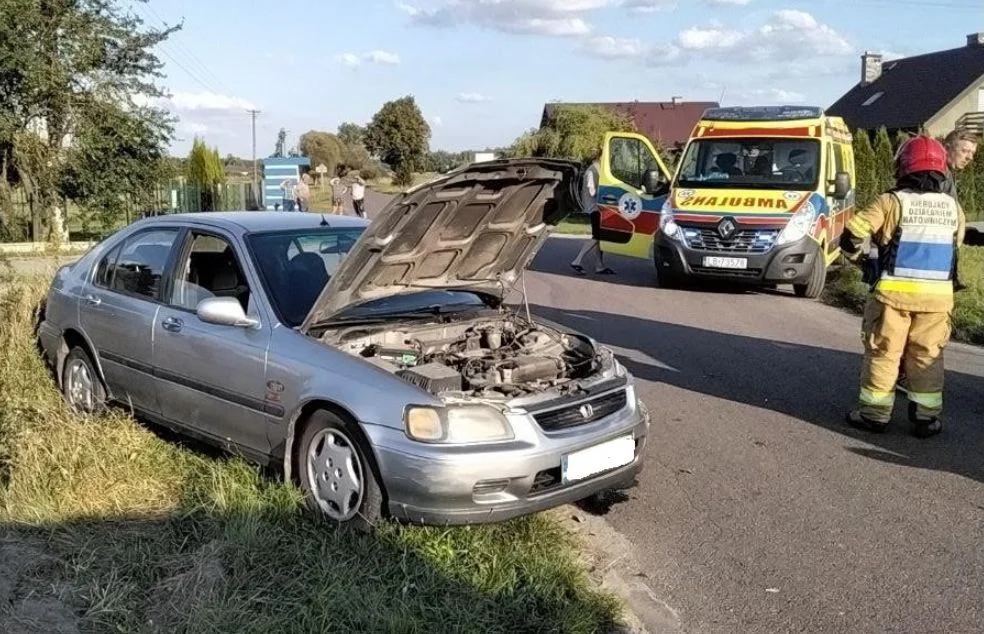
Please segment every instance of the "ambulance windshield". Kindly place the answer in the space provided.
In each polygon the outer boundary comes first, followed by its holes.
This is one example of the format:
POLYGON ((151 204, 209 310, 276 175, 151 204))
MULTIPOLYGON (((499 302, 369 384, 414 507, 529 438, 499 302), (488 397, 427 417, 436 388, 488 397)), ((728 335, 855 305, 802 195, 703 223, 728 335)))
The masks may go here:
POLYGON ((820 143, 813 139, 751 138, 698 139, 689 145, 681 161, 677 182, 678 186, 694 188, 724 188, 812 190, 816 188, 819 173, 820 143))

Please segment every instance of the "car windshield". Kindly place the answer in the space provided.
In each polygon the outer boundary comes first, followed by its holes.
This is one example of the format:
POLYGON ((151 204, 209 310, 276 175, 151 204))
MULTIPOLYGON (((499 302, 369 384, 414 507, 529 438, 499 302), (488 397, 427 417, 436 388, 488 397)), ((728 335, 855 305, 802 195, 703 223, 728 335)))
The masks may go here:
POLYGON ((699 188, 785 189, 808 190, 815 189, 819 173, 820 144, 817 140, 778 139, 773 138, 726 138, 698 140, 690 143, 681 162, 676 186, 699 188))
POLYGON ((346 228, 323 228, 271 232, 251 234, 247 237, 252 257, 261 275, 271 301, 284 324, 292 328, 300 325, 310 311, 317 298, 364 230, 362 227, 346 228))

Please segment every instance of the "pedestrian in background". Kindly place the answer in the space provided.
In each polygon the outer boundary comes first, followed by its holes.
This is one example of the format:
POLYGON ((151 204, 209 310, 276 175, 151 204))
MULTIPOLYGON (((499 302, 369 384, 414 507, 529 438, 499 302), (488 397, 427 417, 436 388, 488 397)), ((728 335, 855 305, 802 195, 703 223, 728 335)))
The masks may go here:
POLYGON ((608 275, 614 274, 613 270, 604 266, 603 253, 600 246, 601 232, 601 218, 597 198, 600 173, 600 162, 601 150, 595 150, 586 159, 584 163, 585 169, 582 177, 581 192, 581 201, 582 211, 588 214, 590 221, 592 235, 591 240, 584 243, 577 255, 570 265, 579 275, 584 275, 583 258, 594 251, 596 260, 595 267, 595 274, 608 275))
POLYGON ((965 216, 957 200, 943 191, 948 169, 946 148, 932 137, 920 136, 903 143, 896 157, 896 185, 850 219, 839 242, 847 258, 856 262, 861 255, 861 245, 868 237, 878 248, 877 269, 872 276, 872 290, 865 308, 862 329, 865 352, 857 408, 846 415, 848 423, 855 427, 883 433, 892 418, 900 361, 905 367, 908 385, 909 415, 915 437, 926 438, 942 432, 944 371, 943 352, 949 341, 956 280, 957 251, 965 232, 965 216))
POLYGON ((343 181, 340 177, 336 176, 330 180, 330 186, 332 193, 332 213, 337 214, 344 214, 343 203, 343 197, 347 189, 343 181))
POLYGON ((310 198, 310 188, 311 178, 309 174, 305 173, 302 176, 300 181, 295 189, 295 198, 298 210, 302 212, 306 212, 310 210, 309 204, 310 198))
POLYGON ((361 218, 365 218, 364 197, 365 199, 365 182, 361 175, 357 175, 352 185, 351 194, 354 210, 357 216, 361 218))
POLYGON ((288 178, 283 180, 280 185, 280 189, 282 190, 283 211, 294 211, 296 197, 295 199, 296 180, 288 178))

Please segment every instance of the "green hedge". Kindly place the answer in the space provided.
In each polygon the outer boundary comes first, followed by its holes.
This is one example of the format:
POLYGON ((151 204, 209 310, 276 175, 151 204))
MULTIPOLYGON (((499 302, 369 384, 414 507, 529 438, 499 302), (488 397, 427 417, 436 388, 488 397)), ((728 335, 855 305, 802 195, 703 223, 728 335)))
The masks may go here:
MULTIPOLYGON (((858 208, 863 208, 869 204, 880 194, 894 185, 894 155, 900 144, 909 137, 901 132, 892 139, 884 127, 875 131, 857 130, 854 134, 854 145, 858 208)), ((973 162, 966 168, 957 174, 957 186, 960 200, 969 221, 984 220, 984 150, 977 153, 973 162)))

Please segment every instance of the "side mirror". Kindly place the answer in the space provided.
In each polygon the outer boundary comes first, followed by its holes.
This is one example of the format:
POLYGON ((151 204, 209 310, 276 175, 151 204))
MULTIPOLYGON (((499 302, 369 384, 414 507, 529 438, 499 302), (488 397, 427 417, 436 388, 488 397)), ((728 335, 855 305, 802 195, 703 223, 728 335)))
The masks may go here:
POLYGON ((851 187, 849 174, 845 172, 838 172, 835 176, 833 183, 833 190, 832 194, 835 199, 840 200, 844 200, 850 192, 851 187))
POLYGON ((237 299, 230 297, 212 297, 203 300, 197 305, 196 313, 201 321, 212 324, 235 327, 252 328, 259 324, 258 320, 247 316, 240 303, 237 299))
POLYGON ((663 179, 661 173, 656 170, 651 170, 646 173, 644 180, 644 188, 647 193, 652 195, 659 191, 663 186, 663 179))

